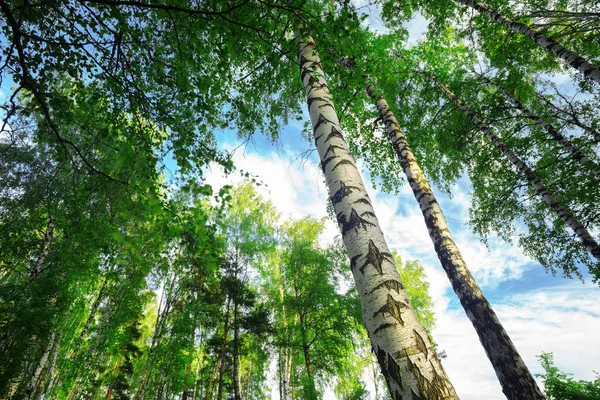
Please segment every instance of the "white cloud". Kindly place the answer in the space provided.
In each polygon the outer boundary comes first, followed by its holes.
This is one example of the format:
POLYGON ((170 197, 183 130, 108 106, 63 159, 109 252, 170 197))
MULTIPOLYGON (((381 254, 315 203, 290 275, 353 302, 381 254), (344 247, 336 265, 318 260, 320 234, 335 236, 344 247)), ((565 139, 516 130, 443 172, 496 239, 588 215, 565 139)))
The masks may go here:
MULTIPOLYGON (((534 374, 543 372, 535 356, 544 352, 554 352, 556 364, 561 370, 575 374, 576 379, 594 379, 593 369, 597 370, 600 357, 600 349, 596 332, 600 329, 600 316, 597 311, 597 302, 598 288, 584 286, 578 282, 574 282, 550 289, 543 289, 513 296, 507 296, 502 302, 492 305, 525 362, 534 374)), ((447 351, 448 357, 443 363, 462 400, 478 399, 501 400, 505 399, 492 368, 480 344, 474 329, 462 310, 446 310, 437 313, 438 323, 432 334, 441 348, 447 351)))

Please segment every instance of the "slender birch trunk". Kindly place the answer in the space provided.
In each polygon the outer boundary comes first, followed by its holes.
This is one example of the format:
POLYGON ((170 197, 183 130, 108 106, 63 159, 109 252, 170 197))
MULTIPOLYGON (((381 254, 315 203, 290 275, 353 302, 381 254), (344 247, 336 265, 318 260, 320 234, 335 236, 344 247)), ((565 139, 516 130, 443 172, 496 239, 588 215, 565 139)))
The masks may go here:
POLYGON ((218 385, 217 396, 217 400, 221 400, 222 396, 223 388, 223 383, 225 364, 225 360, 227 341, 229 328, 228 323, 229 323, 230 305, 230 298, 228 298, 225 318, 224 325, 223 342, 221 351, 219 372, 218 385))
POLYGON ((162 334, 162 329, 166 321, 167 316, 169 315, 173 299, 172 292, 176 277, 173 275, 169 288, 165 287, 160 300, 152 339, 144 369, 143 375, 135 395, 134 400, 141 400, 144 396, 150 375, 152 356, 162 334), (165 307, 161 309, 162 301, 166 291, 165 307))
POLYGON ((600 247, 587 229, 572 213, 562 206, 550 191, 546 187, 533 170, 510 149, 502 141, 492 130, 491 128, 482 121, 451 91, 434 76, 426 72, 420 71, 440 88, 445 94, 473 123, 519 171, 524 174, 528 182, 536 192, 550 207, 560 218, 568 226, 572 229, 583 245, 596 259, 600 260, 600 247))
POLYGON ((109 279, 105 277, 101 287, 96 298, 93 303, 91 309, 90 314, 87 319, 83 329, 80 334, 79 337, 80 340, 83 340, 87 334, 87 332, 95 318, 98 308, 104 298, 104 293, 109 279))
POLYGON ((567 117, 561 117, 555 114, 555 117, 578 127, 584 131, 587 132, 593 136, 596 143, 600 142, 600 133, 589 126, 580 121, 577 115, 574 111, 571 112, 567 111, 556 105, 548 99, 542 94, 535 91, 536 95, 549 106, 555 110, 559 113, 564 115, 567 117))
POLYGON ((421 209, 431 239, 439 259, 467 315, 474 327, 499 380, 506 397, 511 400, 541 400, 545 398, 483 293, 471 274, 449 230, 444 214, 401 129, 393 113, 385 99, 372 84, 368 84, 365 91, 376 102, 376 106, 386 128, 388 138, 402 166, 414 195, 421 209))
MULTIPOLYGON (((188 385, 191 372, 192 363, 193 359, 189 359, 191 360, 187 363, 186 370, 184 388, 182 396, 182 400, 188 400, 189 394, 189 390, 188 385)), ((194 328, 191 335, 191 348, 190 353, 194 353, 193 352, 195 348, 194 344, 195 338, 195 325, 194 323, 194 328)))
POLYGON ((234 323, 233 358, 233 371, 232 369, 233 376, 234 396, 234 400, 241 400, 240 385, 239 357, 239 299, 234 299, 234 323))
POLYGON ((332 102, 332 96, 324 76, 313 38, 309 36, 301 37, 296 33, 299 47, 299 62, 302 81, 304 86, 316 145, 336 216, 351 263, 352 272, 361 301, 363 319, 393 399, 409 400, 414 399, 433 400, 458 398, 425 331, 418 321, 413 310, 374 212, 373 207, 353 158, 343 137, 336 112, 332 102))
POLYGON ((600 69, 590 63, 585 59, 572 51, 567 49, 552 39, 522 23, 513 21, 492 10, 484 5, 475 1, 469 0, 454 0, 457 2, 463 4, 476 10, 503 25, 514 32, 520 33, 528 37, 541 47, 557 56, 566 62, 571 66, 580 72, 586 77, 592 79, 600 84, 600 69))
POLYGON ((51 244, 53 240, 53 236, 55 224, 55 220, 53 216, 49 216, 47 226, 44 235, 41 249, 37 259, 36 264, 34 268, 30 273, 29 279, 32 280, 36 278, 40 274, 43 269, 44 264, 45 260, 49 253, 51 244))
POLYGON ((51 335, 50 339, 41 356, 34 373, 29 384, 27 391, 26 399, 32 400, 36 399, 36 397, 39 391, 39 387, 41 384, 42 377, 42 373, 45 368, 52 349, 53 348, 56 335, 54 331, 51 335))
POLYGON ((565 148, 574 160, 578 161, 592 169, 596 178, 600 179, 600 166, 583 153, 551 124, 546 122, 539 116, 535 114, 521 103, 510 91, 503 86, 491 80, 482 74, 476 73, 476 74, 484 83, 497 89, 503 93, 525 117, 536 122, 535 123, 544 129, 548 134, 551 137, 565 148))

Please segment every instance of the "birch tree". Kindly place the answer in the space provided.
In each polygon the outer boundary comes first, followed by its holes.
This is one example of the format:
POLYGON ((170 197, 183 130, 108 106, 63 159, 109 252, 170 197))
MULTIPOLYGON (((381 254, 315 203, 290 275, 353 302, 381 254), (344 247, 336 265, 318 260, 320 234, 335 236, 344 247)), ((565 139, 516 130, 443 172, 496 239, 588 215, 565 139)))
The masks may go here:
POLYGON ((360 296, 364 322, 393 398, 457 398, 456 394, 446 375, 426 332, 418 322, 404 289, 391 255, 379 226, 368 195, 353 159, 344 140, 329 90, 312 37, 296 35, 297 39, 301 78, 305 89, 316 145, 336 216, 349 257, 357 289, 360 296))

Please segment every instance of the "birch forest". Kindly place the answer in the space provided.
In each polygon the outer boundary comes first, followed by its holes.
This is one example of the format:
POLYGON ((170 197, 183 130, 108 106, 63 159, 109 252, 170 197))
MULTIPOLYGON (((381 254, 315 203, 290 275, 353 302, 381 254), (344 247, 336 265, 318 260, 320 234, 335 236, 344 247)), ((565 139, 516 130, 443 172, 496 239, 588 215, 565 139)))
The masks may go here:
POLYGON ((0 0, 0 399, 209 400, 297 399, 392 400, 600 400, 599 351, 600 197, 600 4, 593 0, 65 0, 0 0))

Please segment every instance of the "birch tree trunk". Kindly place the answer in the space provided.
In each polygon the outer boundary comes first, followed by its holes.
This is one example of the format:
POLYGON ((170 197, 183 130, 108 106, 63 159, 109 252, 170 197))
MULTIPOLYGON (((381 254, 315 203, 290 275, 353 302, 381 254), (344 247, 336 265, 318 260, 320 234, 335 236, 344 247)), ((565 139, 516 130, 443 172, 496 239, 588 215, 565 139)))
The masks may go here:
POLYGON ((525 117, 532 120, 546 131, 548 135, 564 147, 574 160, 578 161, 592 169, 596 178, 600 179, 600 166, 583 153, 551 124, 546 122, 539 116, 535 114, 521 103, 510 91, 503 86, 491 80, 482 74, 476 73, 483 82, 497 89, 503 93, 525 117))
POLYGON ((367 93, 376 103, 377 110, 385 125, 388 138, 402 166, 414 195, 421 209, 431 239, 439 259, 467 315, 474 327, 499 380, 506 397, 511 400, 541 400, 545 398, 483 293, 471 274, 450 232, 442 210, 403 133, 393 113, 385 99, 371 83, 366 86, 367 93))
POLYGON ((600 247, 587 229, 575 216, 562 206, 550 191, 546 187, 533 170, 510 149, 502 141, 486 124, 482 121, 451 91, 445 86, 434 76, 426 72, 422 71, 422 73, 435 83, 446 95, 473 123, 519 171, 525 175, 527 181, 536 192, 550 207, 560 218, 566 225, 570 227, 585 247, 596 259, 600 260, 600 247))
POLYGON ((30 400, 34 400, 39 391, 39 386, 41 385, 42 377, 42 373, 46 367, 46 364, 50 355, 52 348, 53 348, 56 335, 54 331, 51 335, 50 339, 41 356, 34 373, 29 384, 25 398, 30 400))
POLYGON ((227 341, 229 328, 228 323, 229 323, 230 305, 230 298, 228 298, 225 319, 224 323, 224 327, 223 342, 221 351, 219 372, 218 385, 217 396, 217 400, 221 400, 222 397, 223 383, 225 364, 225 358, 227 341))
POLYGON ((571 66, 582 73, 586 77, 594 80, 595 82, 600 83, 600 69, 590 63, 584 58, 566 48, 550 38, 522 23, 513 21, 492 10, 484 5, 475 1, 469 0, 454 0, 457 2, 472 8, 482 13, 513 31, 524 35, 528 37, 541 47, 557 56, 566 62, 571 66))
POLYGON ((424 329, 417 320, 382 232, 355 162, 342 135, 340 125, 316 50, 315 42, 311 36, 300 37, 296 32, 299 49, 299 61, 301 76, 306 95, 316 145, 336 216, 351 263, 352 272, 361 301, 363 319, 382 371, 385 377, 393 399, 410 400, 414 399, 433 400, 458 398, 424 329))
POLYGON ((44 235, 41 249, 34 268, 30 273, 29 279, 32 280, 36 278, 40 274, 43 269, 46 257, 48 256, 50 247, 52 243, 55 224, 54 216, 49 216, 47 226, 44 235))
POLYGON ((234 298, 234 325, 233 358, 233 370, 234 400, 241 400, 240 385, 239 357, 239 298, 234 298))

